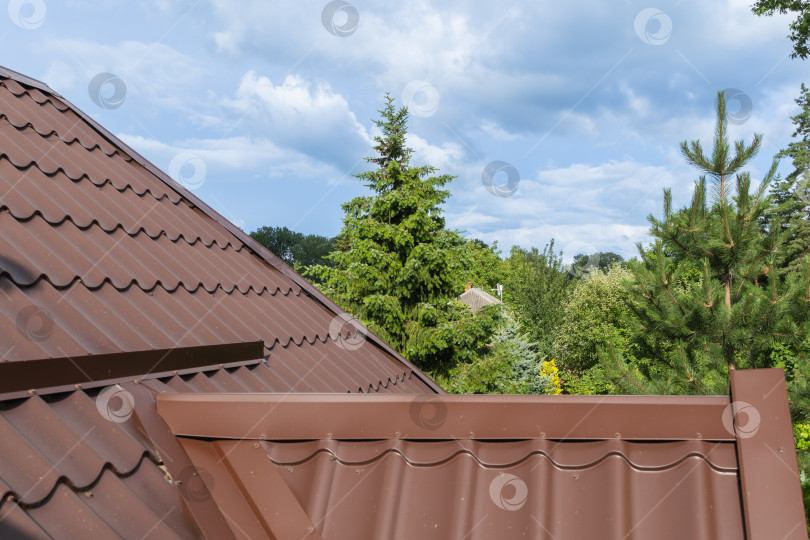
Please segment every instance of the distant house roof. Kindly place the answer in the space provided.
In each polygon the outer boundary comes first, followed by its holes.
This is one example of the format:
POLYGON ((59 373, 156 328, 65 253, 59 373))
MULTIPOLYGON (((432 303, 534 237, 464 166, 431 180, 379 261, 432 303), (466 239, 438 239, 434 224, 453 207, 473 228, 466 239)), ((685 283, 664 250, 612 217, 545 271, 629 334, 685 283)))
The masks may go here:
POLYGON ((42 83, 0 68, 0 428, 0 538, 273 538, 278 539, 447 538, 806 538, 784 377, 775 369, 732 373, 732 395, 711 397, 565 396, 450 396, 377 337, 367 331, 283 263, 42 83))
POLYGON ((476 287, 472 287, 459 296, 459 302, 469 306, 474 311, 476 311, 487 305, 500 304, 501 300, 481 289, 476 287))

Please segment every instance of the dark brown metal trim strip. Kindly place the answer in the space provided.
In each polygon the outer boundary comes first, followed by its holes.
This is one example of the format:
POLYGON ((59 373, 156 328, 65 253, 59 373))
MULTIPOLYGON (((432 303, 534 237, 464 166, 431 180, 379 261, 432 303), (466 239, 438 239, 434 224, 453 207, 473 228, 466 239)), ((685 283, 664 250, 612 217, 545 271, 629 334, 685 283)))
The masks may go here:
POLYGON ((154 373, 170 372, 228 363, 260 359, 264 356, 264 346, 262 341, 191 347, 105 354, 11 362, 0 362, 0 394, 15 392, 27 392, 31 390, 75 385, 90 386, 86 383, 144 376, 154 373))
POLYGON ((46 395, 84 390, 135 381, 148 381, 167 377, 178 376, 225 369, 233 369, 245 366, 254 366, 260 363, 266 363, 265 359, 222 363, 185 369, 165 371, 126 377, 122 377, 101 380, 78 384, 71 384, 40 388, 39 387, 22 391, 0 393, 0 401, 30 397, 32 395, 46 395))
POLYGON ((770 539, 796 540, 808 538, 806 525, 784 373, 783 369, 767 369, 730 371, 732 401, 726 414, 726 422, 734 427, 737 434, 737 448, 746 536, 749 540, 770 539))
POLYGON ((421 395, 283 394, 173 394, 156 396, 158 411, 176 435, 222 439, 295 440, 335 439, 350 440, 399 438, 406 439, 466 439, 491 440, 544 438, 553 439, 691 440, 734 441, 734 437, 723 425, 723 413, 731 401, 726 396, 571 396, 421 395))

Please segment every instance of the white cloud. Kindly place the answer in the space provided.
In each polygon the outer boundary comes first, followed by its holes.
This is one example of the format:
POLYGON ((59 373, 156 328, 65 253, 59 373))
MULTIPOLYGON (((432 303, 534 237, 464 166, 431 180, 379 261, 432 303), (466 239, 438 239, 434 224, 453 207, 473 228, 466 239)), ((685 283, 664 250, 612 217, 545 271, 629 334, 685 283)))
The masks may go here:
POLYGON ((275 84, 269 78, 250 71, 243 76, 233 99, 222 100, 225 107, 244 120, 253 130, 263 133, 279 146, 291 148, 304 153, 317 154, 321 160, 329 160, 349 168, 370 146, 371 140, 366 130, 357 120, 344 97, 332 90, 327 83, 314 84, 296 75, 289 75, 279 84, 275 84))
POLYGON ((147 156, 164 172, 168 172, 172 161, 177 156, 183 154, 191 154, 202 160, 208 172, 208 178, 223 182, 244 181, 283 177, 314 178, 322 178, 335 176, 334 168, 296 152, 279 148, 267 139, 254 140, 246 137, 234 137, 223 139, 190 139, 175 141, 170 143, 136 135, 123 133, 118 135, 125 143, 137 151, 147 156))
POLYGON ((660 216, 662 205, 662 188, 672 186, 676 200, 687 200, 691 186, 671 170, 661 166, 628 161, 612 161, 595 165, 578 163, 565 167, 538 171, 534 176, 521 181, 514 196, 506 198, 493 196, 480 185, 450 203, 448 211, 448 225, 468 231, 466 236, 480 238, 489 242, 496 240, 506 252, 513 245, 540 247, 554 238, 556 249, 606 251, 615 251, 627 257, 635 256, 635 243, 646 241, 649 227, 642 217, 650 213, 660 216))
POLYGON ((108 72, 118 76, 126 85, 127 99, 137 96, 145 98, 148 102, 177 110, 189 110, 196 96, 188 90, 194 88, 205 75, 206 71, 197 59, 188 56, 163 43, 134 41, 126 41, 113 45, 77 39, 52 40, 46 42, 42 47, 53 59, 44 77, 51 87, 60 92, 76 89, 86 92, 91 79, 100 72, 108 72))
POLYGON ((407 146, 413 149, 411 164, 414 166, 421 166, 427 164, 439 169, 438 173, 447 173, 452 170, 456 170, 462 163, 466 156, 464 150, 460 145, 453 143, 444 143, 440 145, 433 145, 421 137, 413 133, 408 133, 406 140, 407 146))

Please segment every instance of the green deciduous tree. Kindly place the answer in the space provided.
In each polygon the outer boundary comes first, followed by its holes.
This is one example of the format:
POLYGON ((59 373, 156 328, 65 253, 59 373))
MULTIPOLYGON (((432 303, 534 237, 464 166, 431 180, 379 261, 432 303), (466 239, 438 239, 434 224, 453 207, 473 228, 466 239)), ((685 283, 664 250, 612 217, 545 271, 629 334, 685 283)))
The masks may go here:
POLYGON ((448 175, 435 175, 434 167, 410 165, 411 151, 406 145, 408 112, 406 108, 395 109, 393 97, 386 95, 386 104, 376 124, 382 132, 375 139, 374 156, 366 159, 374 168, 357 176, 373 193, 369 196, 358 197, 342 205, 345 213, 338 249, 327 256, 334 266, 315 266, 309 273, 323 280, 323 291, 422 369, 442 372, 459 361, 472 360, 487 343, 498 317, 487 313, 474 314, 465 306, 452 300, 463 291, 463 284, 470 265, 467 243, 457 232, 446 229, 441 207, 450 193, 442 188, 453 178, 448 175))
POLYGON ((481 288, 494 295, 492 289, 496 288, 498 283, 503 283, 505 279, 506 262, 501 258, 497 240, 490 246, 478 239, 474 239, 469 241, 467 245, 469 252, 470 268, 466 279, 471 282, 473 286, 481 288))
POLYGON ((615 264, 624 264, 624 259, 622 256, 612 252, 597 252, 589 255, 583 254, 578 254, 573 257, 573 261, 570 268, 570 273, 577 277, 584 277, 596 270, 600 270, 606 272, 615 264))
POLYGON ((670 190, 664 192, 664 220, 649 217, 654 244, 648 251, 640 247, 641 263, 629 266, 633 274, 630 306, 639 322, 633 340, 640 345, 636 362, 629 361, 611 346, 601 360, 604 369, 619 388, 631 393, 725 394, 728 390, 728 370, 774 366, 774 351, 780 346, 797 352, 808 337, 807 317, 810 298, 810 271, 781 278, 776 271, 775 262, 785 237, 776 226, 766 238, 758 225, 770 206, 767 190, 776 169, 776 160, 759 187, 752 189, 750 176, 741 170, 760 148, 762 136, 757 134, 749 146, 740 140, 731 145, 728 140, 725 101, 722 91, 717 99, 717 121, 711 154, 705 153, 699 141, 682 142, 681 150, 687 161, 709 177, 701 176, 695 187, 691 205, 677 213, 672 210, 670 190), (684 272, 699 269, 699 279, 695 282, 684 278, 684 272))
POLYGON ((286 227, 274 227, 264 226, 250 233, 251 237, 278 256, 285 262, 299 272, 310 266, 318 264, 325 265, 331 264, 325 257, 334 249, 335 239, 317 235, 308 235, 290 230, 286 227))
POLYGON ((506 262, 506 275, 504 285, 504 300, 515 313, 518 320, 533 342, 537 343, 540 353, 552 357, 555 330, 562 319, 563 309, 572 281, 563 264, 561 254, 554 251, 554 244, 552 240, 541 253, 536 247, 529 250, 513 247, 506 262))
POLYGON ((752 7, 752 11, 756 14, 762 16, 770 16, 777 13, 782 14, 795 14, 796 17, 790 25, 791 34, 788 36, 794 43, 794 50, 791 56, 794 58, 800 58, 805 59, 810 53, 810 48, 808 48, 808 40, 810 40, 810 3, 806 0, 757 0, 752 7))
POLYGON ((556 342, 557 358, 561 368, 570 370, 583 371, 595 366, 599 360, 599 350, 612 343, 622 351, 628 352, 630 348, 631 320, 631 313, 628 306, 629 292, 625 284, 632 276, 631 272, 617 264, 606 272, 592 272, 582 279, 576 282, 564 307, 563 318, 556 332, 556 342))

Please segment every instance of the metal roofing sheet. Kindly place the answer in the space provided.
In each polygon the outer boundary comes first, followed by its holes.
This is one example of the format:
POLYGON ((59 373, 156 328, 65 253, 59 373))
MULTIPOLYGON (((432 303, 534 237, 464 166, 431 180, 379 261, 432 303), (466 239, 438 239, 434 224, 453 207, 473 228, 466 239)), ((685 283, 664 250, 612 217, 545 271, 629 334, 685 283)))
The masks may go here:
POLYGON ((746 371, 744 384, 734 387, 742 374, 732 376, 733 401, 727 396, 475 396, 292 394, 157 393, 157 409, 196 467, 208 476, 205 494, 226 512, 235 512, 253 528, 233 531, 237 538, 304 537, 310 528, 326 539, 381 538, 493 538, 718 539, 757 538, 807 538, 791 441, 784 376, 780 369, 746 371), (759 438, 749 421, 735 418, 742 401, 762 408, 762 420, 768 423, 759 438), (755 512, 744 500, 761 498, 765 492, 773 501, 759 501, 755 512), (281 524, 276 517, 283 508, 290 518, 281 524), (778 504, 779 510, 761 511, 778 504))
POLYGON ((181 237, 191 244, 201 240, 207 247, 216 242, 221 248, 238 244, 209 220, 202 219, 199 213, 185 203, 174 202, 167 196, 156 198, 148 193, 139 195, 130 188, 120 190, 108 181, 98 186, 86 178, 71 180, 60 171, 50 177, 34 166, 21 171, 5 158, 0 156, 0 193, 4 194, 0 202, 0 209, 7 209, 16 219, 24 221, 39 213, 49 224, 57 225, 68 220, 83 230, 95 223, 105 231, 111 233, 120 228, 132 236, 142 231, 154 239, 164 235, 174 242, 181 237))
MULTIPOLYGON (((210 483, 205 495, 250 527, 233 531, 238 538, 266 538, 278 533, 277 524, 260 508, 269 498, 263 491, 270 488, 276 494, 275 509, 286 508, 292 517, 298 505, 307 519, 290 517, 283 525, 305 531, 308 522, 326 539, 385 538, 536 538, 573 539, 590 538, 739 539, 744 535, 735 443, 698 440, 643 442, 610 439, 583 441, 538 439, 493 441, 485 440, 380 438, 373 429, 361 440, 337 440, 338 432, 331 438, 289 442, 274 440, 283 433, 264 428, 261 436, 251 432, 242 440, 223 430, 221 438, 179 438, 198 470, 205 471, 210 483), (289 491, 287 500, 277 494, 289 491)), ((356 400, 358 429, 367 424, 368 414, 380 408, 374 401, 356 400)), ((236 409, 222 403, 220 417, 237 421, 233 414, 238 408, 241 417, 246 400, 224 395, 236 409)), ((158 402, 175 405, 182 396, 158 396, 158 402)), ((396 400, 407 416, 410 412, 409 400, 396 400)), ((182 410, 170 413, 192 420, 182 410)), ((187 396, 191 399, 206 400, 205 396, 187 396)), ((437 436, 448 433, 444 424, 437 436)), ((171 415, 168 423, 177 432, 171 415)))
POLYGON ((435 385, 421 374, 412 381, 413 367, 371 335, 362 349, 328 346, 319 355, 309 351, 297 355, 289 348, 356 335, 358 330, 341 319, 335 306, 269 254, 258 256, 262 249, 138 155, 42 85, 2 70, 0 76, 0 226, 5 233, 0 240, 0 356, 5 362, 262 340, 279 354, 270 356, 274 367, 282 360, 286 389, 310 387, 332 391, 369 391, 407 379, 410 391, 437 391, 435 385), (301 385, 307 374, 318 382, 301 385))
MULTIPOLYGON (((154 440, 154 434, 144 427, 150 423, 162 424, 167 438, 173 436, 158 415, 151 397, 145 405, 141 401, 144 394, 135 392, 136 387, 148 388, 146 395, 156 392, 278 392, 290 390, 289 384, 275 377, 275 371, 264 362, 233 368, 213 367, 204 371, 143 381, 141 385, 125 384, 113 393, 125 392, 145 414, 136 416, 132 406, 125 408, 123 416, 105 415, 107 405, 118 412, 124 404, 100 401, 101 388, 0 401, 0 538, 29 537, 36 531, 55 537, 85 537, 97 533, 139 538, 154 526, 147 538, 199 537, 194 520, 186 516, 179 489, 163 466, 174 458, 164 442, 154 440)), ((400 380, 377 389, 381 391, 402 391, 410 381, 400 380)), ((318 342, 313 345, 305 343, 304 347, 329 350, 329 345, 318 342)), ((313 383, 316 390, 325 391, 332 382, 313 383)), ((331 354, 326 353, 320 358, 328 365, 331 354)), ((331 342, 337 355, 344 351, 331 342)))
POLYGON ((151 539, 202 538, 195 525, 184 517, 182 503, 177 488, 170 483, 163 471, 148 460, 137 472, 127 477, 119 477, 106 469, 91 489, 77 492, 65 484, 57 486, 47 504, 31 507, 22 507, 18 502, 7 500, 0 508, 0 534, 4 538, 136 538, 151 539))
MULTIPOLYGON (((313 448, 279 462, 272 456, 284 443, 262 442, 257 450, 248 443, 237 443, 252 449, 253 460, 240 463, 247 470, 269 457, 325 539, 377 538, 472 539, 509 538, 575 538, 738 539, 744 536, 733 443, 698 443, 699 447, 683 447, 678 443, 616 443, 610 440, 587 443, 591 456, 580 461, 570 459, 580 443, 540 441, 489 443, 383 441, 350 444, 358 456, 345 455, 340 444, 329 450, 313 448), (719 468, 713 462, 716 453, 731 467, 719 468), (549 451, 565 457, 564 466, 549 457, 549 451), (644 466, 634 461, 634 454, 644 456, 644 466), (435 452, 432 445, 444 446, 435 452)), ((200 467, 216 467, 214 462, 201 461, 200 467)))
POLYGON ((121 291, 133 285, 148 291, 159 285, 170 292, 181 286, 191 293, 201 286, 211 294, 219 287, 229 294, 235 288, 246 294, 251 288, 254 292, 287 293, 300 290, 289 278, 262 264, 244 247, 220 249, 215 243, 209 247, 200 242, 189 244, 183 239, 173 241, 163 234, 153 238, 143 232, 132 235, 119 228, 108 232, 95 225, 81 229, 68 220, 54 226, 37 215, 23 223, 17 220, 8 211, 0 211, 0 230, 5 231, 0 240, 0 253, 13 254, 6 257, 16 263, 7 267, 6 272, 16 285, 24 287, 35 284, 38 279, 45 278, 55 287, 66 288, 78 279, 86 288, 95 289, 108 282, 121 291))

